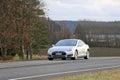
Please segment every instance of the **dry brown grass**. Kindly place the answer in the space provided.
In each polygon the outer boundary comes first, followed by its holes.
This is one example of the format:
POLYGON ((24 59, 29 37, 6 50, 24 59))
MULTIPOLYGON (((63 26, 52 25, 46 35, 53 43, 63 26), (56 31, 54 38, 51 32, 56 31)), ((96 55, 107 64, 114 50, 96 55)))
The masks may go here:
POLYGON ((120 69, 115 69, 113 70, 108 70, 95 72, 83 74, 75 76, 63 77, 64 78, 54 79, 55 80, 120 80, 120 69))
POLYGON ((43 60, 47 59, 47 55, 33 55, 33 60, 43 60))
MULTIPOLYGON (((4 61, 2 57, 0 57, 0 62, 8 62, 21 61, 21 59, 17 57, 7 56, 9 57, 5 60, 4 61)), ((46 60, 47 59, 47 55, 33 55, 32 61, 33 60, 46 60)), ((28 60, 26 58, 23 60, 28 60)))

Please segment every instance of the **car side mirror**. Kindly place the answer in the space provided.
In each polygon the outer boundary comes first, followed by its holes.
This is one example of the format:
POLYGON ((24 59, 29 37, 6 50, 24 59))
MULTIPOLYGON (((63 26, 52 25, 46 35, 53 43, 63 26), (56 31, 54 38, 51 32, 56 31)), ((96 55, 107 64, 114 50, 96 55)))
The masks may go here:
POLYGON ((56 46, 54 45, 56 44, 52 44, 52 47, 56 46))

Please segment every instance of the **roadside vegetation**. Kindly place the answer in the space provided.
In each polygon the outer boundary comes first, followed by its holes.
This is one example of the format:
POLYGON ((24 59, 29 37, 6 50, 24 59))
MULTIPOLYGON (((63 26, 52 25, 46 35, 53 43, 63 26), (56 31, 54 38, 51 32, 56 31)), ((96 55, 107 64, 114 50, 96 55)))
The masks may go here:
POLYGON ((44 2, 41 0, 0 0, 0 59, 4 60, 4 61, 13 59, 13 58, 18 60, 18 58, 14 58, 17 54, 21 60, 28 60, 32 59, 32 55, 38 53, 40 48, 46 48, 46 45, 49 45, 50 41, 48 39, 48 34, 47 19, 43 16, 45 16, 44 6, 44 2))
MULTIPOLYGON (((90 57, 120 57, 120 48, 112 48, 98 47, 93 47, 91 48, 90 49, 90 57)), ((47 58, 47 48, 45 49, 40 49, 39 53, 35 54, 33 54, 32 59, 33 60, 46 60, 47 58)), ((19 56, 19 55, 16 54, 14 57, 10 56, 9 55, 6 61, 17 61, 22 60, 19 56)), ((0 58, 0 62, 4 61, 3 60, 1 56, 0 58)), ((28 60, 26 58, 24 60, 28 60)), ((27 56, 26 54, 25 57, 27 56)))
POLYGON ((115 48, 101 47, 94 47, 90 48, 90 56, 93 57, 120 57, 120 48, 115 48))
POLYGON ((79 75, 68 76, 60 78, 54 79, 51 80, 120 80, 120 69, 114 69, 112 70, 108 70, 102 71, 92 72, 79 75))

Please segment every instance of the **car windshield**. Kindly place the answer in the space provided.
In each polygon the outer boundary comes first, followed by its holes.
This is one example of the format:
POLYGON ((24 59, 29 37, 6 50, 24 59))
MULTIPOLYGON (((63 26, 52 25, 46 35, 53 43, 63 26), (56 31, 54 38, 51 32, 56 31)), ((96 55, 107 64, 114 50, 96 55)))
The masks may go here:
POLYGON ((57 46, 75 46, 77 42, 77 40, 61 40, 57 42, 56 45, 57 46))

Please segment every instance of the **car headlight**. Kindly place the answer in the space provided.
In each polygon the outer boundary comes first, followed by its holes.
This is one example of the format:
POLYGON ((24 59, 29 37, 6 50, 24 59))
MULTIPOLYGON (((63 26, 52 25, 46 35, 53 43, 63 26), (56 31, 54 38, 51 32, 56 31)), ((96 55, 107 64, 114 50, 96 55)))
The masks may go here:
POLYGON ((48 53, 52 53, 52 50, 50 49, 49 48, 48 53))

